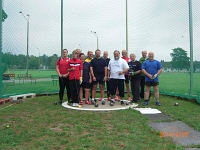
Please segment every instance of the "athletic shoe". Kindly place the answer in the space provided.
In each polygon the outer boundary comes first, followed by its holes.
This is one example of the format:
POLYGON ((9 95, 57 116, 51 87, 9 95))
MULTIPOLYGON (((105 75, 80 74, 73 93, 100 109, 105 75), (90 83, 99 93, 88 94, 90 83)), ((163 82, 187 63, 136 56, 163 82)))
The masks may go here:
POLYGON ((148 100, 145 100, 143 104, 143 106, 149 105, 148 104, 148 100))
POLYGON ((118 101, 119 99, 118 95, 117 97, 116 95, 115 100, 118 101))
POLYGON ((111 99, 111 97, 108 97, 108 101, 112 100, 111 99))
POLYGON ((79 103, 75 103, 75 107, 78 107, 79 105, 79 103))
POLYGON ((75 107, 76 107, 76 103, 73 103, 72 106, 75 107))
POLYGON ((91 100, 92 105, 96 104, 95 103, 95 100, 91 100))
POLYGON ((132 99, 129 95, 128 100, 131 101, 132 101, 132 99))
POLYGON ((156 105, 159 106, 160 106, 160 102, 158 101, 156 101, 156 105))
POLYGON ((83 101, 79 101, 81 102, 78 104, 83 105, 83 101))
POLYGON ((91 102, 87 100, 86 99, 85 104, 91 105, 91 102))

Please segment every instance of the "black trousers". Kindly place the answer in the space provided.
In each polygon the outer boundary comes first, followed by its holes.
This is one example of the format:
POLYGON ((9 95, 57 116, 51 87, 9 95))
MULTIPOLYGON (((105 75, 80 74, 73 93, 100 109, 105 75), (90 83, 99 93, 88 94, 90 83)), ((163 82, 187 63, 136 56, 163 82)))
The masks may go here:
POLYGON ((59 89, 60 87, 59 92, 59 99, 62 100, 63 100, 64 95, 64 91, 66 87, 67 93, 67 97, 68 101, 71 100, 71 96, 69 84, 69 77, 65 78, 61 77, 59 77, 59 89))
POLYGON ((133 97, 133 101, 135 101, 135 102, 139 100, 140 100, 140 79, 134 79, 136 80, 132 79, 131 80, 131 88, 133 97))
POLYGON ((144 95, 145 81, 145 76, 141 76, 140 84, 141 90, 140 91, 140 95, 141 99, 144 99, 144 95))
POLYGON ((80 81, 75 79, 71 80, 69 80, 70 90, 72 99, 71 103, 79 103, 79 97, 80 85, 80 81))
MULTIPOLYGON (((141 88, 140 93, 140 98, 143 99, 144 99, 144 95, 145 83, 145 76, 141 76, 140 85, 141 88)), ((151 96, 151 90, 149 93, 149 100, 151 96)))
MULTIPOLYGON (((106 85, 107 93, 107 97, 110 97, 109 85, 109 81, 106 81, 106 85)), ((104 85, 105 85, 105 84, 104 83, 104 85)))

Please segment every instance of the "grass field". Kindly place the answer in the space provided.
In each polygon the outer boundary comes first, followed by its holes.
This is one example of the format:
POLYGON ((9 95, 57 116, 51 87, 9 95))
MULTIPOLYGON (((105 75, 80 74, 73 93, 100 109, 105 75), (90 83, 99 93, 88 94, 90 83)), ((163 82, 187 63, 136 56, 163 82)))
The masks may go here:
MULTIPOLYGON (((39 70, 41 71, 37 70, 30 70, 29 69, 28 74, 31 74, 33 78, 50 78, 51 76, 52 75, 53 75, 57 74, 56 70, 39 70)), ((16 77, 17 80, 17 75, 20 74, 26 74, 26 70, 13 70, 15 71, 11 70, 8 72, 4 72, 7 73, 15 73, 16 77)))
MULTIPOLYGON (((190 75, 187 73, 162 73, 159 77, 160 82, 159 89, 161 93, 179 94, 184 96, 186 95, 187 96, 190 91, 190 75)), ((17 81, 15 85, 10 85, 4 84, 4 94, 23 93, 32 92, 37 93, 56 92, 58 91, 58 86, 54 85, 53 87, 52 81, 44 82, 39 82, 38 80, 36 85, 31 83, 19 84, 17 81)), ((42 78, 50 78, 51 74, 56 74, 56 70, 43 71, 33 70, 29 70, 29 72, 33 77, 37 79, 42 78)), ((200 90, 199 86, 200 82, 200 73, 196 73, 194 74, 193 85, 193 95, 197 95, 200 94, 200 90)), ((25 70, 23 71, 18 71, 14 72, 10 71, 10 73, 15 73, 17 77, 17 74, 24 74, 25 70)), ((17 78, 18 77, 14 78, 17 79, 17 78)))
MULTIPOLYGON (((67 109, 59 105, 53 105, 54 101, 58 99, 58 95, 50 96, 38 97, 26 100, 26 101, 20 104, 16 104, 6 108, 9 104, 0 106, 0 149, 14 150, 84 150, 117 150, 121 149, 126 150, 183 150, 184 147, 175 145, 170 137, 165 137, 167 138, 160 137, 160 133, 152 129, 148 125, 149 119, 133 109, 105 112, 92 112, 72 110, 67 109)), ((178 120, 183 121, 191 126, 200 132, 200 126, 199 122, 200 118, 199 111, 199 105, 191 102, 178 100, 166 96, 161 98, 162 107, 155 106, 155 102, 151 100, 148 107, 157 108, 173 118, 169 121, 178 120), (179 103, 178 107, 173 106, 175 101, 179 103)), ((192 145, 191 147, 200 148, 200 145, 192 145)), ((141 101, 138 106, 141 107, 142 103, 141 101)))

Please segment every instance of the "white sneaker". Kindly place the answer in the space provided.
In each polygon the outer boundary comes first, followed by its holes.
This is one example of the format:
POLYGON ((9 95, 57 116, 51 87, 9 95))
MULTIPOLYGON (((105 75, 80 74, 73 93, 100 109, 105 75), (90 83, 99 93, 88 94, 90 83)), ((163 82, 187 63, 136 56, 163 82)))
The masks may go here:
POLYGON ((76 107, 76 103, 73 103, 72 106, 75 107, 76 107))
POLYGON ((75 103, 76 106, 74 107, 78 107, 80 105, 77 103, 75 103))

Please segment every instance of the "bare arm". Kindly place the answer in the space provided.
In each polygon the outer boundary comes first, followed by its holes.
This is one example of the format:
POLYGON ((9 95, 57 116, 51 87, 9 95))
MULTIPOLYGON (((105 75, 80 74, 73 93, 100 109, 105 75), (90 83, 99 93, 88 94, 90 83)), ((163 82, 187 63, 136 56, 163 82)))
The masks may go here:
POLYGON ((148 73, 147 73, 145 69, 142 69, 142 72, 151 79, 152 79, 152 75, 148 73))
POLYGON ((162 68, 158 70, 157 75, 161 74, 162 72, 162 68))
POLYGON ((93 81, 96 81, 96 79, 94 75, 93 69, 94 68, 90 66, 90 71, 92 78, 93 81))
POLYGON ((93 67, 90 67, 90 72, 92 77, 94 77, 93 67))
POLYGON ((62 76, 60 73, 59 69, 59 65, 56 64, 56 71, 59 77, 63 77, 62 76))
POLYGON ((129 69, 130 68, 125 68, 124 70, 119 72, 119 75, 126 73, 129 69))
POLYGON ((105 77, 107 77, 107 69, 108 71, 107 67, 108 66, 104 67, 105 77))

